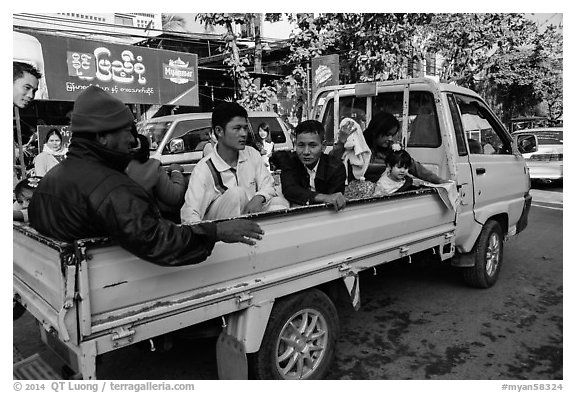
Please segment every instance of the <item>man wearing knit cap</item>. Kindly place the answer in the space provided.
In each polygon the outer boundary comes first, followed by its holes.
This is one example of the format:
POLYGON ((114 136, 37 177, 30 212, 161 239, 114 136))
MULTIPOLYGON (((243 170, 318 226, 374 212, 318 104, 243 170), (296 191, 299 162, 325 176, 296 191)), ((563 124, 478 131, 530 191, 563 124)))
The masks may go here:
POLYGON ((142 188, 123 172, 131 159, 129 151, 134 139, 135 127, 133 114, 123 103, 98 87, 90 86, 79 95, 75 102, 71 118, 72 137, 67 158, 45 175, 29 205, 29 224, 41 233, 61 241, 71 241, 83 238, 109 236, 124 248, 141 258, 158 265, 177 266, 202 262, 210 255, 216 241, 241 242, 251 245, 255 244, 254 239, 261 239, 262 230, 256 223, 241 219, 217 223, 201 223, 191 226, 180 226, 162 218, 155 200, 142 188))

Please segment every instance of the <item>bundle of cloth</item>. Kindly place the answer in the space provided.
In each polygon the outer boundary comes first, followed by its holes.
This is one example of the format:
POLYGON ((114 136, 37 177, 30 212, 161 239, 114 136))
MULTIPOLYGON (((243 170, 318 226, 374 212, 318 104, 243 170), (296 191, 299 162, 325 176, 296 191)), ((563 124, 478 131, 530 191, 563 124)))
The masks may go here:
POLYGON ((339 127, 341 129, 343 128, 351 131, 344 145, 345 150, 343 154, 342 159, 347 171, 347 178, 351 179, 348 172, 351 168, 354 179, 364 181, 364 175, 367 169, 371 159, 371 151, 365 140, 361 126, 353 119, 346 117, 341 120, 339 127))

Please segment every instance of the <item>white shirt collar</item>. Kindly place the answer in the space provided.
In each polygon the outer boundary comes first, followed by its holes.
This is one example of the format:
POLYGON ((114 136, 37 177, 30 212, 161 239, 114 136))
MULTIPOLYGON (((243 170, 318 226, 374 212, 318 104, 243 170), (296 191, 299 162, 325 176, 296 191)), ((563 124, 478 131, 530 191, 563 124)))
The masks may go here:
MULTIPOLYGON (((220 172, 224 172, 233 168, 218 154, 216 146, 215 146, 214 151, 210 154, 213 163, 216 169, 220 172)), ((237 162, 237 166, 242 162, 246 161, 248 159, 246 150, 244 149, 239 151, 238 161, 237 162)))
POLYGON ((309 169, 305 164, 305 167, 309 175, 310 183, 310 187, 312 191, 315 191, 315 179, 317 170, 319 163, 319 159, 314 167, 315 168, 309 169))

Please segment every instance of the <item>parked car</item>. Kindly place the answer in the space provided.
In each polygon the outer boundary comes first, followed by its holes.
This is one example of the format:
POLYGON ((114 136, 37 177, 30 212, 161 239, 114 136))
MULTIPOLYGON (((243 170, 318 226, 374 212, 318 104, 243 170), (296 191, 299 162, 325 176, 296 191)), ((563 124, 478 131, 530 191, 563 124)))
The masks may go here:
MULTIPOLYGON (((199 160, 202 159, 204 146, 210 141, 211 123, 212 112, 193 113, 164 116, 142 121, 137 125, 138 132, 148 136, 150 140, 151 152, 150 156, 161 161, 164 166, 177 163, 184 167, 185 173, 189 173, 199 160)), ((248 112, 249 120, 249 131, 247 144, 253 146, 254 136, 260 123, 267 123, 270 129, 271 139, 274 144, 274 151, 292 150, 293 145, 287 125, 283 122, 275 112, 248 112)))
POLYGON ((558 181, 563 181, 563 127, 555 128, 536 128, 523 130, 514 132, 513 135, 517 142, 518 148, 526 160, 530 173, 530 180, 547 182, 558 181))

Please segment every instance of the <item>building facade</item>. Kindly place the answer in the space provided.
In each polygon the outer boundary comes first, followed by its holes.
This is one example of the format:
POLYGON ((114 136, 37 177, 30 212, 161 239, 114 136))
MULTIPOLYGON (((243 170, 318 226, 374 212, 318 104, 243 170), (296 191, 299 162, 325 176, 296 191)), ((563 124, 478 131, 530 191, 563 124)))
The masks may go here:
POLYGON ((122 44, 132 44, 162 33, 162 13, 86 13, 70 12, 68 13, 57 13, 35 14, 21 13, 13 14, 13 28, 27 28, 49 32, 56 32, 60 34, 122 44))

